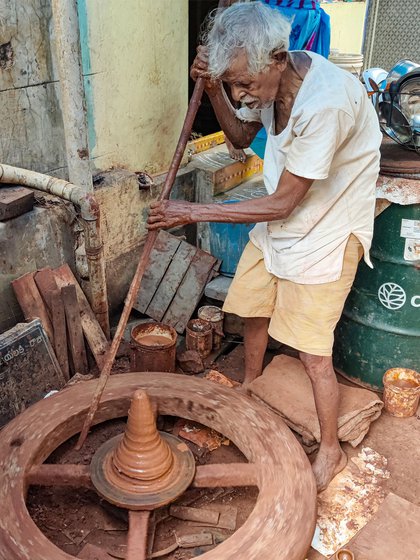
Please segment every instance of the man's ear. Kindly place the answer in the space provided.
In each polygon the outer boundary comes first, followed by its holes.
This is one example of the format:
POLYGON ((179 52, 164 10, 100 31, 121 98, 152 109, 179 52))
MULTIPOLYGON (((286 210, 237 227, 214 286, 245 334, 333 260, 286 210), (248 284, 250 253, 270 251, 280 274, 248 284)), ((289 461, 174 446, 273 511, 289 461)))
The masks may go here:
POLYGON ((271 55, 272 59, 276 63, 280 66, 282 70, 284 70, 287 62, 287 51, 279 50, 274 50, 271 55))

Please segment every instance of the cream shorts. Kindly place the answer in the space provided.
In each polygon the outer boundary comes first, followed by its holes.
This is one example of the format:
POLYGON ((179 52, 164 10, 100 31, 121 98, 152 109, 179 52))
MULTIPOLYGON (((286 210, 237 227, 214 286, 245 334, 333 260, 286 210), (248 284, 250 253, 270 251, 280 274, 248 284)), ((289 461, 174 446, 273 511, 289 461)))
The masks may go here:
POLYGON ((342 274, 339 280, 322 284, 299 284, 276 277, 266 270, 262 253, 251 241, 246 245, 223 307, 224 311, 244 317, 270 317, 269 334, 276 340, 305 353, 322 356, 331 356, 334 339, 334 330, 343 310, 344 304, 354 280, 359 261, 363 253, 362 245, 355 236, 351 235, 348 241, 344 257, 342 274))

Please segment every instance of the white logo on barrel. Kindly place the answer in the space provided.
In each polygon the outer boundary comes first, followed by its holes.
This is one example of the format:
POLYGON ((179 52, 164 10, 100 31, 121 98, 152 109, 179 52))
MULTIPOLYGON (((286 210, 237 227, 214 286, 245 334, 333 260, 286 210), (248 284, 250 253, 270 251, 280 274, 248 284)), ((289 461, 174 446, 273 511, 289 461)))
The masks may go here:
POLYGON ((406 294, 403 288, 399 285, 395 283, 389 282, 390 283, 385 283, 380 286, 378 292, 378 297, 383 306, 388 309, 392 310, 396 310, 401 308, 405 304, 406 300, 406 294))

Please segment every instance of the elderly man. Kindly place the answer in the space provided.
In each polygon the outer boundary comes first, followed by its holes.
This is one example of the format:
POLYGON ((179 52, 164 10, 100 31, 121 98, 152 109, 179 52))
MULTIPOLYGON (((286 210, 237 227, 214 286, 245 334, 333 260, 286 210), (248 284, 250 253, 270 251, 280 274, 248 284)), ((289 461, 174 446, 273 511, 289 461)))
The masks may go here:
POLYGON ((353 281, 361 254, 370 266, 369 251, 373 230, 376 181, 379 169, 379 148, 381 140, 377 117, 360 82, 349 73, 338 68, 319 55, 306 51, 287 52, 290 23, 278 12, 259 2, 234 5, 215 15, 191 70, 194 79, 200 76, 206 79, 206 89, 221 126, 237 148, 248 147, 263 125, 268 137, 264 161, 264 179, 268 196, 234 204, 195 204, 178 201, 168 201, 152 204, 148 225, 149 229, 165 228, 202 221, 256 223, 242 256, 224 306, 224 310, 245 318, 245 386, 260 375, 269 334, 275 339, 296 349, 311 381, 321 430, 321 445, 312 467, 319 490, 323 490, 347 462, 337 437, 338 387, 332 363, 333 333, 353 281), (221 82, 229 84, 234 100, 241 102, 242 108, 235 111, 227 99, 221 82))

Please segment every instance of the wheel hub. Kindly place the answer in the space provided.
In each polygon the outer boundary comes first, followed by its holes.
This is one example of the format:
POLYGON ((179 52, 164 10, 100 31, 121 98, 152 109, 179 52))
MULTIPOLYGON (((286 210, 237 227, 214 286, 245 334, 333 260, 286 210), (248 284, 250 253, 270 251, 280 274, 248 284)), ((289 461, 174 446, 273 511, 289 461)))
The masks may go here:
POLYGON ((195 461, 192 453, 186 444, 174 436, 169 434, 158 432, 150 401, 146 393, 138 389, 134 394, 128 416, 127 426, 124 434, 114 437, 101 446, 95 454, 91 463, 91 480, 98 493, 109 502, 121 507, 133 510, 152 510, 174 501, 190 486, 195 474, 195 461))

